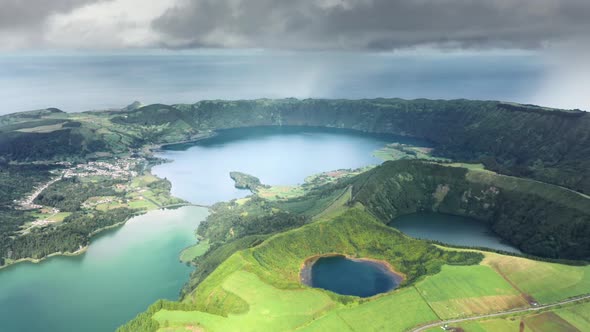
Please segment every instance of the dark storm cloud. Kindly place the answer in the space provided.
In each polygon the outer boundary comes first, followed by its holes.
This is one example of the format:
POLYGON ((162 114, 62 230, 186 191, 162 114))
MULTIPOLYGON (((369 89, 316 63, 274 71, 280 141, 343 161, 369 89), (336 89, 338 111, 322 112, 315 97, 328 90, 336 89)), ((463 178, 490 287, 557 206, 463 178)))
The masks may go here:
POLYGON ((88 3, 100 2, 96 0, 0 0, 0 29, 15 30, 23 29, 25 30, 34 29, 43 23, 48 16, 55 13, 66 12, 88 3))
POLYGON ((547 43, 560 43, 585 38, 590 31, 590 1, 586 0, 332 0, 317 1, 293 0, 287 1, 253 0, 180 0, 176 6, 168 10, 151 24, 154 29, 163 34, 161 46, 182 48, 201 47, 242 47, 296 49, 392 49, 427 45, 445 48, 511 48, 526 49, 542 47, 547 43))

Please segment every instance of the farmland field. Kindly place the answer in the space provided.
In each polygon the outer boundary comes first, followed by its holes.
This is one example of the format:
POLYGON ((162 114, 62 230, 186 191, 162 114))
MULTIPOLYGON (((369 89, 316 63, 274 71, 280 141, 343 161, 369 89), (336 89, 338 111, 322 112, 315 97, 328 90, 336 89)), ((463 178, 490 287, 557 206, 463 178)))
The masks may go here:
POLYGON ((554 312, 574 326, 581 331, 590 331, 590 302, 586 302, 581 304, 573 306, 569 306, 555 310, 554 312))
POLYGON ((438 315, 443 319, 480 314, 527 306, 528 304, 512 286, 488 266, 443 266, 442 271, 436 275, 427 277, 424 281, 418 283, 416 287, 438 315))
POLYGON ((522 291, 541 303, 547 303, 554 302, 578 295, 590 293, 590 266, 573 266, 561 264, 542 262, 515 257, 488 253, 483 263, 493 268, 497 271, 502 274, 522 291))
POLYGON ((224 290, 237 296, 249 304, 247 313, 225 317, 199 312, 170 311, 162 310, 153 317, 163 326, 180 324, 181 326, 192 325, 203 326, 206 330, 217 331, 230 331, 234 330, 247 331, 280 331, 291 330, 318 316, 324 311, 336 305, 324 292, 312 289, 302 290, 281 290, 264 283, 254 274, 244 271, 238 271, 231 274, 223 281, 222 286, 224 290))

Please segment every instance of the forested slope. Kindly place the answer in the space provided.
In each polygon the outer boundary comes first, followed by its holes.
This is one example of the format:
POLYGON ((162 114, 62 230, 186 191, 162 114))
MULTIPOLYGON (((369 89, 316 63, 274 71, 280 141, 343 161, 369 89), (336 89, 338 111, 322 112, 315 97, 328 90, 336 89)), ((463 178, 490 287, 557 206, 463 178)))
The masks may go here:
POLYGON ((582 192, 590 193, 590 114, 576 110, 571 111, 548 109, 529 105, 507 104, 494 101, 373 99, 369 100, 298 100, 294 99, 264 100, 246 101, 202 101, 192 105, 151 105, 115 116, 112 122, 128 126, 161 126, 155 141, 171 141, 170 137, 177 138, 182 137, 186 138, 195 133, 210 130, 248 126, 279 125, 320 126, 355 129, 363 131, 416 137, 428 140, 436 144, 435 154, 461 160, 482 162, 490 169, 506 174, 532 178, 569 187, 582 192))
POLYGON ((168 143, 189 140, 214 130, 250 126, 284 125, 346 128, 369 132, 409 136, 429 140, 436 146, 435 154, 459 160, 484 163, 487 168, 505 174, 531 178, 568 187, 586 193, 590 193, 590 114, 577 110, 558 110, 529 105, 502 103, 497 101, 372 99, 362 100, 283 99, 279 100, 260 99, 245 101, 203 101, 193 104, 166 105, 156 104, 129 110, 67 114, 55 109, 18 113, 0 117, 0 160, 26 160, 79 158, 98 153, 114 154, 152 144, 168 143))
POLYGON ((353 201, 361 202, 373 214, 386 223, 399 215, 421 211, 434 211, 451 214, 469 216, 489 223, 494 231, 504 239, 516 246, 526 253, 549 258, 590 259, 590 199, 578 193, 552 185, 500 175, 484 171, 471 171, 466 169, 416 161, 401 160, 386 163, 351 180, 353 187, 353 201))

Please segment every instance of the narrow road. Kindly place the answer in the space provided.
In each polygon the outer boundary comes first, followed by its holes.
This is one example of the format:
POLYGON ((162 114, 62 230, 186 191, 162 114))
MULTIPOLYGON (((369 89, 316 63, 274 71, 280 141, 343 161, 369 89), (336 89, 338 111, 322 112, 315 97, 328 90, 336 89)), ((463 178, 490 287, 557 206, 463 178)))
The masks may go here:
POLYGON ((163 209, 179 207, 186 206, 193 206, 207 208, 211 208, 211 206, 204 205, 200 204, 188 203, 179 203, 166 205, 162 205, 158 202, 148 197, 142 195, 141 197, 157 206, 159 209, 163 209))
POLYGON ((590 299, 590 294, 575 298, 573 298, 550 304, 541 305, 534 307, 522 309, 518 309, 499 312, 495 313, 456 319, 441 321, 418 327, 411 330, 413 332, 424 331, 431 328, 441 326, 447 324, 452 324, 470 321, 496 317, 521 313, 532 312, 543 310, 561 305, 585 301, 590 299))
POLYGON ((34 203, 35 199, 46 189, 52 184, 62 179, 62 178, 61 174, 60 176, 54 178, 50 180, 46 183, 34 189, 34 191, 28 196, 17 202, 20 205, 21 209, 32 209, 41 208, 42 206, 34 203))
MULTIPOLYGON (((211 206, 199 204, 191 203, 178 203, 176 204, 172 204, 164 206, 159 206, 159 208, 164 209, 168 208, 172 208, 186 206, 192 206, 206 208, 211 208, 211 206)), ((156 204, 155 201, 154 203, 156 204)))

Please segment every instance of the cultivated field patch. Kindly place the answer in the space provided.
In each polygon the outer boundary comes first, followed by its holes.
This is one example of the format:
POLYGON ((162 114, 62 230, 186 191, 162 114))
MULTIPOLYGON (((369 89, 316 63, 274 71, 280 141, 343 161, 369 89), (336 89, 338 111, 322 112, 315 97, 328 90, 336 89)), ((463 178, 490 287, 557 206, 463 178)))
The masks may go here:
POLYGON ((564 319, 577 328, 581 331, 590 331, 590 302, 586 302, 573 306, 569 306, 555 310, 554 312, 564 319))
POLYGON ((405 331, 417 325, 439 320, 438 318, 423 299, 415 288, 409 287, 364 303, 348 307, 343 307, 333 311, 321 318, 313 321, 300 331, 405 331))
POLYGON ((491 253, 486 253, 486 257, 482 263, 493 268, 506 278, 524 293, 529 295, 541 303, 547 303, 556 302, 574 296, 590 293, 590 266, 574 266, 552 263, 536 261, 517 257, 507 256, 491 253))
POLYGON ((530 329, 535 332, 579 332, 579 330, 566 321, 556 314, 552 312, 546 312, 539 314, 531 315, 524 318, 525 325, 530 329))
POLYGON ((441 318, 451 318, 504 310, 512 308, 527 306, 527 302, 521 297, 519 292, 490 267, 481 265, 475 266, 454 266, 444 265, 440 273, 427 277, 416 285, 421 294, 441 318))

